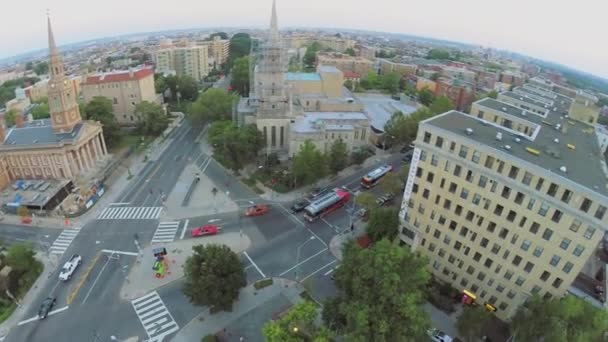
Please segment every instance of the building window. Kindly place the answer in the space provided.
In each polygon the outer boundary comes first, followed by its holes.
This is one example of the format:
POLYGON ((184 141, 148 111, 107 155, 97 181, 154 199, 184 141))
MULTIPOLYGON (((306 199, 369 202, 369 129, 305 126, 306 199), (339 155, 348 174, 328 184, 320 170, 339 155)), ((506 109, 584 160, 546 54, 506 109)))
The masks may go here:
POLYGON ((491 296, 488 300, 488 304, 489 303, 493 305, 496 303, 497 299, 495 296, 491 296))
POLYGON ((578 232, 579 229, 581 225, 581 221, 574 219, 570 226, 570 230, 574 232, 578 232))
POLYGON ((531 293, 533 294, 537 294, 540 292, 541 288, 538 286, 536 285, 532 288, 531 293))
POLYGON ((561 200, 566 203, 570 203, 569 202, 572 196, 572 192, 570 190, 566 189, 562 195, 561 200))
POLYGON ((505 288, 502 284, 498 284, 496 290, 498 290, 496 291, 500 293, 504 292, 505 288))
POLYGON ((438 164, 438 159, 436 155, 434 154, 432 154, 431 163, 432 166, 437 166, 438 164))
POLYGON ((485 161, 484 166, 487 168, 492 169, 495 159, 493 156, 487 156, 485 161))
POLYGON ((579 244, 578 243, 573 252, 573 256, 574 255, 578 257, 583 253, 584 249, 585 248, 581 245, 579 244))
POLYGON ((518 226, 523 228, 527 220, 527 218, 526 217, 522 217, 520 220, 519 224, 520 225, 518 226))
POLYGON ((435 229, 433 234, 434 238, 439 239, 441 235, 441 232, 437 229, 435 229))
POLYGON ((487 238, 482 238, 480 242, 480 246, 486 248, 489 242, 489 240, 487 238))
POLYGON ((494 211, 494 214, 498 216, 501 216, 504 208, 502 205, 497 204, 494 211))
POLYGON ((441 148, 442 148, 443 142, 444 141, 442 137, 438 136, 436 138, 435 145, 436 147, 441 148))
POLYGON ((563 238, 560 244, 560 248, 564 250, 567 250, 571 242, 571 240, 567 238, 563 238))
POLYGON ((513 265, 518 266, 519 266, 522 260, 522 257, 518 255, 516 255, 513 260, 512 263, 513 265))
POLYGON ((454 176, 459 177, 461 174, 461 170, 462 170, 460 165, 456 165, 454 171, 454 176))
POLYGON ((552 217, 552 221, 556 223, 559 223, 563 215, 563 213, 559 210, 556 209, 553 214, 552 217))
POLYGON ((491 251, 492 253, 497 255, 499 252, 501 248, 500 244, 494 243, 492 248, 491 251))
POLYGON ((543 271, 543 272, 540 277, 540 280, 545 281, 549 278, 551 274, 547 271, 543 271))
POLYGON ((548 195, 554 197, 557 192, 558 188, 558 185, 554 183, 551 183, 547 192, 548 195))
POLYGON ((551 239, 553 232, 554 231, 547 227, 543 233, 542 238, 548 241, 551 239))
POLYGON ((524 239, 520 247, 522 250, 527 251, 529 250, 531 243, 529 240, 524 239))
POLYGON ((507 270, 504 275, 504 278, 508 280, 511 280, 514 274, 512 271, 508 270, 507 270))
POLYGON ((539 178, 536 185, 535 189, 538 191, 540 191, 543 185, 544 181, 544 179, 543 178, 539 178))
POLYGON ((587 239, 591 239, 593 236, 596 230, 596 228, 592 226, 588 226, 584 234, 584 237, 587 239))
POLYGON ((547 202, 543 201, 539 209, 538 214, 544 217, 547 213, 549 209, 549 204, 547 202))
POLYGON ((499 161, 498 164, 497 172, 502 174, 504 168, 505 162, 503 161, 499 161))
POLYGON ((483 281, 485 279, 486 275, 485 273, 480 271, 477 276, 477 279, 481 281, 483 281))
POLYGON ((481 188, 485 188, 485 187, 487 183, 488 178, 485 176, 481 175, 479 179, 478 184, 481 188))
POLYGON ((434 179, 434 173, 430 172, 428 173, 427 174, 427 179, 426 177, 427 182, 432 183, 434 179))
POLYGON ((504 186, 502 191, 501 196, 506 199, 508 199, 510 197, 511 189, 509 188, 510 187, 504 186))
POLYGON ((431 133, 427 132, 424 132, 423 142, 424 141, 426 143, 430 143, 431 137, 431 133))
POLYGON ((556 278, 552 284, 553 287, 558 288, 562 285, 563 281, 561 278, 556 278))
POLYGON ((472 266, 468 266, 467 270, 466 271, 467 273, 471 275, 475 272, 475 268, 472 266))
POLYGON ((454 152, 455 150, 456 145, 455 142, 451 142, 450 145, 450 149, 449 147, 450 152, 454 152))
POLYGON ((586 198, 585 197, 580 207, 580 210, 585 212, 586 214, 591 207, 592 201, 586 198))
POLYGON ((421 151, 420 155, 419 160, 424 161, 426 161, 426 151, 421 151))
POLYGON ((473 181, 474 175, 473 177, 473 173, 470 169, 469 171, 468 169, 466 177, 466 181, 471 182, 473 181))
POLYGON ((281 126, 280 129, 280 145, 281 147, 284 146, 284 126, 281 126))
POLYGON ((521 286, 524 284, 525 280, 526 279, 520 276, 516 279, 515 283, 516 285, 521 286))
POLYGON ((274 147, 276 146, 276 126, 272 126, 271 129, 271 146, 274 147))
POLYGON ((533 254, 534 256, 539 257, 541 256, 544 250, 544 248, 538 246, 534 248, 533 254))
POLYGON ((526 185, 530 185, 532 179, 532 175, 531 173, 526 171, 522 180, 522 183, 526 185))
POLYGON ((445 160, 445 162, 444 171, 449 172, 450 165, 450 161, 449 160, 445 160))
POLYGON ((517 177, 519 170, 520 169, 514 166, 511 166, 511 168, 509 172, 508 177, 514 179, 517 177))
POLYGON ((478 164, 480 159, 480 152, 475 150, 473 153, 472 160, 474 163, 478 164))
POLYGON ((515 203, 521 205, 525 197, 523 193, 519 192, 518 191, 514 200, 515 203))
POLYGON ((599 205, 595 213, 594 217, 598 219, 598 220, 602 220, 604 218, 606 211, 606 207, 602 205, 599 205))
POLYGON ((479 262, 479 259, 480 261, 482 255, 478 252, 477 251, 474 255, 473 260, 477 262, 479 262))
POLYGON ((564 273, 568 274, 570 272, 574 265, 570 262, 566 262, 562 270, 563 270, 564 273))
POLYGON ((533 208, 535 203, 535 199, 531 198, 528 203, 527 205, 527 209, 529 210, 533 210, 531 209, 533 208))
POLYGON ((490 268, 492 266, 493 262, 493 260, 489 258, 487 258, 484 263, 484 266, 488 268, 490 268))
POLYGON ((524 271, 527 271, 525 272, 530 273, 532 270, 534 266, 534 264, 530 262, 527 262, 525 266, 524 267, 524 271))
POLYGON ((559 263, 559 262, 561 259, 562 258, 557 255, 553 255, 550 261, 550 265, 554 266, 555 268, 559 263))
POLYGON ((450 239, 449 235, 446 234, 444 237, 443 241, 444 243, 445 244, 449 246, 451 241, 451 237, 450 239))
POLYGON ((478 205, 481 199, 481 196, 479 194, 475 193, 472 200, 473 204, 478 205))
POLYGON ((488 232, 492 233, 494 232, 496 227, 496 223, 491 221, 488 223, 487 230, 488 232))
POLYGON ((459 156, 462 158, 466 158, 468 153, 468 147, 463 145, 462 144, 459 152, 459 156))
POLYGON ((507 304, 503 302, 502 301, 499 305, 499 309, 503 311, 504 311, 508 308, 508 304, 507 304))

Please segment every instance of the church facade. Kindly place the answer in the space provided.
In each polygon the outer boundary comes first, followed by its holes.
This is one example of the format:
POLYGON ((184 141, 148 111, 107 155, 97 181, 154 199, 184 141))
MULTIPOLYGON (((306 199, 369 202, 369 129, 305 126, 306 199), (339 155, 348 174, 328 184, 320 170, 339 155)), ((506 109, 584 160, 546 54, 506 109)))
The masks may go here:
POLYGON ((97 162, 108 154, 103 136, 102 124, 96 122, 82 120, 78 104, 76 100, 77 95, 73 84, 65 75, 64 65, 56 45, 49 17, 48 23, 49 67, 50 78, 48 85, 48 94, 50 119, 46 119, 26 121, 21 113, 17 115, 14 126, 7 128, 2 117, 0 124, 0 187, 4 187, 14 180, 21 179, 71 179, 94 168, 97 162))

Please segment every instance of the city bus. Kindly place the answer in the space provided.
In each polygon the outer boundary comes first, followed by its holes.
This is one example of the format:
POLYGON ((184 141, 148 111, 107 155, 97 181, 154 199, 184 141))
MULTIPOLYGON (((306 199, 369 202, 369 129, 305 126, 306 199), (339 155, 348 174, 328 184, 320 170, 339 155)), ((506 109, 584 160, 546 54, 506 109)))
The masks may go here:
POLYGON ((309 222, 313 222, 321 218, 339 208, 343 206, 349 201, 350 195, 348 191, 336 188, 323 195, 317 199, 311 202, 304 210, 304 218, 309 222))
POLYGON ((382 178, 384 176, 389 172, 393 171, 393 167, 390 165, 384 165, 372 171, 367 174, 362 178, 361 185, 366 188, 369 189, 375 186, 382 178))

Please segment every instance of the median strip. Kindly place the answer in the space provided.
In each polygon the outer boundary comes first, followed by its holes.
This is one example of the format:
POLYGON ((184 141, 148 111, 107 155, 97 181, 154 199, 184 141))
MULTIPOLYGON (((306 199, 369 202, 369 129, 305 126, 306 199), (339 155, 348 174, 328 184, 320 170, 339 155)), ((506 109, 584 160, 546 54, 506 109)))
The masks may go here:
POLYGON ((85 273, 81 278, 74 291, 73 290, 67 298, 65 302, 69 305, 72 303, 81 288, 88 277, 103 251, 99 251, 94 258, 91 264, 87 269, 85 273))

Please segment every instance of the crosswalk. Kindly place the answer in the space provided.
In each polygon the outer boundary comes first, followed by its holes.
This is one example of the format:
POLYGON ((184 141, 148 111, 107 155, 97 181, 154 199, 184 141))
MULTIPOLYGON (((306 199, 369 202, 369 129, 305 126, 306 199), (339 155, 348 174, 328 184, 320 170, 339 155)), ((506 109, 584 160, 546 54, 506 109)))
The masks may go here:
POLYGON ((104 209, 97 219, 102 220, 132 219, 158 219, 162 211, 163 207, 109 207, 104 209))
POLYGON ((62 232, 53 243, 49 249, 49 252, 53 254, 57 254, 61 255, 67 250, 71 243, 81 230, 80 226, 74 228, 66 229, 62 231, 62 232))
POLYGON ((176 234, 179 228, 180 221, 171 221, 169 222, 160 222, 152 238, 151 243, 162 243, 173 242, 176 234))
POLYGON ((149 338, 148 342, 162 342, 164 338, 179 330, 179 326, 170 313, 162 300, 156 291, 154 291, 146 295, 131 301, 133 307, 149 338))

